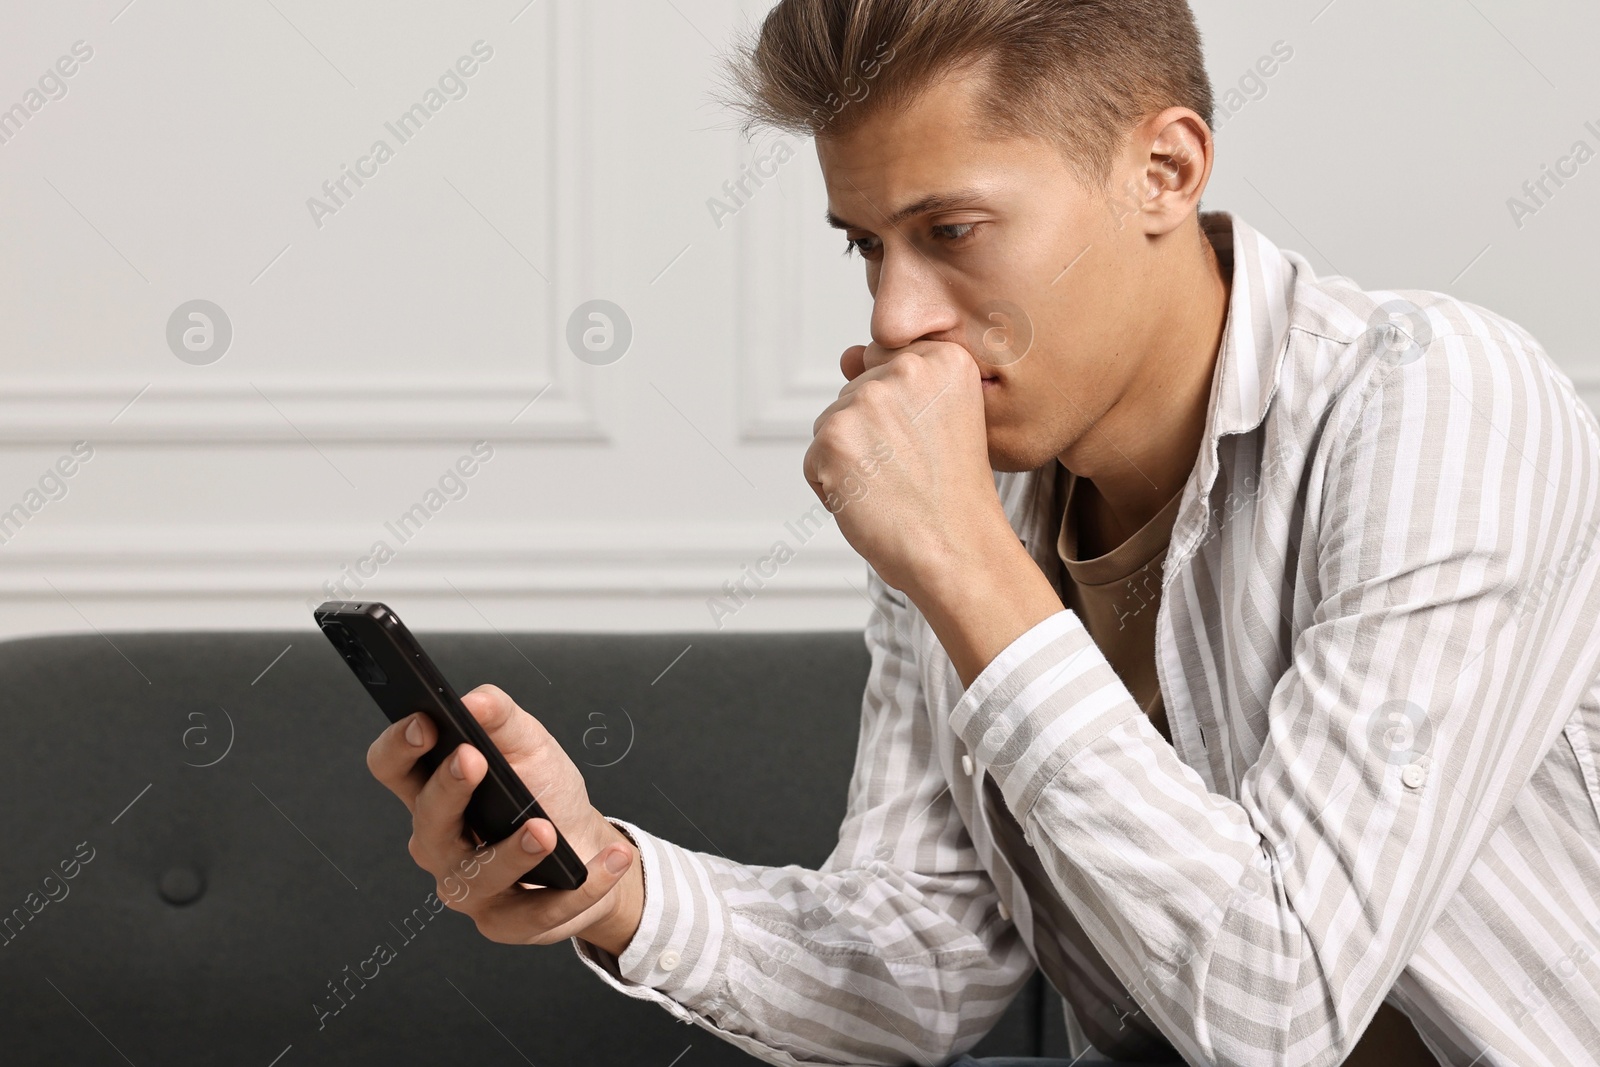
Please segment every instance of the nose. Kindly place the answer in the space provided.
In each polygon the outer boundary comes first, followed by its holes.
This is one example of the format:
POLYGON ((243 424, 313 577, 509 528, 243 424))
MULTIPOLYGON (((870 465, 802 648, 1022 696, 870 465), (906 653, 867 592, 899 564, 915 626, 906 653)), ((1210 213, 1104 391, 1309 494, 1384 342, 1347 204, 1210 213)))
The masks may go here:
POLYGON ((960 316, 936 267, 915 249, 891 248, 886 246, 879 268, 871 320, 871 335, 877 349, 897 350, 919 340, 957 340, 960 316))

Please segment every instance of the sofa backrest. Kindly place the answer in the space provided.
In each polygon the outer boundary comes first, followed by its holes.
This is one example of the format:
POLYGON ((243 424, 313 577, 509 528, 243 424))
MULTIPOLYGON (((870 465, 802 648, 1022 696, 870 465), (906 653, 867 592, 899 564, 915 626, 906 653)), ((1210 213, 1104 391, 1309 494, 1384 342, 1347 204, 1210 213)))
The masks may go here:
MULTIPOLYGON (((36 638, 0 644, 5 862, 0 867, 0 987, 7 1063, 118 1062, 113 1050, 135 1063, 453 1063, 529 1061, 542 1064, 665 1064, 692 1045, 679 1067, 752 1061, 706 1032, 677 1025, 660 1008, 617 995, 580 965, 567 945, 528 949, 489 943, 466 916, 424 906, 435 884, 406 854, 410 815, 365 769, 365 751, 386 721, 320 634, 313 632, 122 634, 36 638)), ((458 692, 492 681, 542 720, 584 770, 595 805, 688 847, 756 864, 820 864, 834 845, 855 753, 868 659, 860 633, 719 635, 420 634, 458 692)), ((985 1045, 1005 1051, 1032 1051, 1033 995, 985 1045)))

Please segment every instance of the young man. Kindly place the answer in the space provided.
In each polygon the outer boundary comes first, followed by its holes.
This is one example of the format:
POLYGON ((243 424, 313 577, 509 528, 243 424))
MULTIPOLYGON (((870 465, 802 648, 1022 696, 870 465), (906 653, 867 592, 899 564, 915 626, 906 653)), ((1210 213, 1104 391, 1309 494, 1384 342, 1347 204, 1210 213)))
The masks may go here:
MULTIPOLYGON (((531 861, 502 848, 458 906, 501 942, 573 942, 596 974, 774 1063, 936 1064, 973 1046, 1037 965, 1067 1001, 1075 1051, 1210 1064, 1593 1064, 1600 1045, 1600 773, 1600 559, 1600 426, 1529 334, 1490 312, 1435 293, 1368 293, 1277 248, 1238 218, 1198 212, 1213 162, 1211 93, 1192 16, 1183 0, 782 0, 738 71, 754 119, 815 134, 833 221, 863 258, 874 301, 870 344, 844 353, 841 397, 818 417, 804 473, 870 567, 869 675, 857 763, 838 848, 820 870, 751 867, 682 848, 592 809, 577 769, 537 723, 491 686, 467 701, 592 866, 588 885, 571 894, 514 885, 531 861)), ((442 879, 472 861, 460 814, 485 765, 467 748, 425 782, 413 765, 435 736, 421 717, 379 737, 370 765, 415 813, 414 858, 442 879)), ((524 837, 536 856, 554 841, 542 819, 524 837)))

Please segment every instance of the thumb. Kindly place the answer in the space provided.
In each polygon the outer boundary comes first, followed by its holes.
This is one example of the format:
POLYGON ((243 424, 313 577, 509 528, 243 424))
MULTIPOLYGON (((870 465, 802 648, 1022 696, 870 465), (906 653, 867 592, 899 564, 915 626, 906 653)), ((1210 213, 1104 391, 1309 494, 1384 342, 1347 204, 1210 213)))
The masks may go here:
POLYGON ((848 381, 852 381, 865 371, 865 354, 866 346, 856 345, 845 350, 840 361, 841 370, 848 381))

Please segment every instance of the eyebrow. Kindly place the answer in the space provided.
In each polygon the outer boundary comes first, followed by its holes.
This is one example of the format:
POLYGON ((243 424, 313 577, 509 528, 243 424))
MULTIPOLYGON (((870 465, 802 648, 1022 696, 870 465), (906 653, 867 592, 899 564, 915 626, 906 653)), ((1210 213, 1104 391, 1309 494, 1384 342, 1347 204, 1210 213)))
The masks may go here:
MULTIPOLYGON (((970 189, 946 193, 929 194, 894 211, 888 218, 890 226, 895 227, 908 219, 925 214, 971 206, 982 201, 986 195, 983 190, 970 189)), ((837 229, 866 228, 842 219, 829 210, 825 213, 825 219, 829 226, 837 229)))

